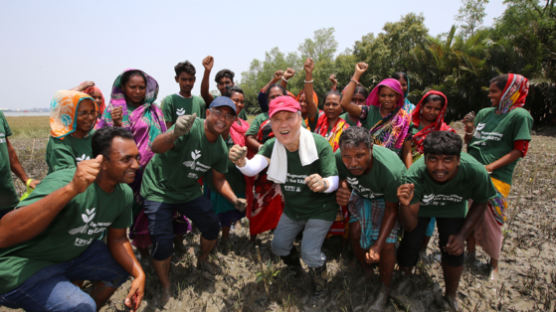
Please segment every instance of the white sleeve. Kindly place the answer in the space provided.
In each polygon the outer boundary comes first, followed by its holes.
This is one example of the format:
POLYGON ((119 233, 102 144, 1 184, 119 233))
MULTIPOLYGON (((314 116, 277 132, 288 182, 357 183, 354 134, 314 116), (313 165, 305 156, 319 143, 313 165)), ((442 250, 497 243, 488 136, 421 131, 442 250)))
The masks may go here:
POLYGON ((256 154, 253 158, 246 160, 246 163, 244 167, 240 167, 236 166, 236 167, 243 175, 251 177, 254 176, 260 172, 267 167, 269 163, 265 156, 258 154, 256 154))
POLYGON ((329 193, 333 192, 337 190, 339 185, 339 177, 337 176, 330 176, 323 179, 327 180, 329 187, 323 192, 325 193, 329 193))

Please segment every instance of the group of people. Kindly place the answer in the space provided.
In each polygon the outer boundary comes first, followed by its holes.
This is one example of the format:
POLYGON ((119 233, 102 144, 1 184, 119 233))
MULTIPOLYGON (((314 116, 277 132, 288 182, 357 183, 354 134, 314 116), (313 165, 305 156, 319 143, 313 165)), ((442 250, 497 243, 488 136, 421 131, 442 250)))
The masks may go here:
POLYGON ((409 78, 401 72, 378 83, 369 94, 359 81, 369 66, 361 61, 342 92, 336 91, 336 81, 325 96, 321 111, 313 85, 314 62, 308 58, 304 65, 304 87, 297 96, 287 90, 287 82, 295 73, 294 69, 278 70, 257 97, 262 112, 248 123, 243 90, 234 84, 234 72, 225 69, 218 72, 215 79, 219 94, 209 92, 209 78, 215 61, 210 55, 203 60, 204 71, 200 97, 191 94, 196 78, 196 69, 188 60, 175 65, 175 78, 180 91, 164 98, 160 109, 155 103, 159 89, 155 79, 139 69, 128 69, 114 80, 109 105, 105 105, 102 92, 90 81, 71 89, 57 92, 51 102, 50 136, 46 151, 48 174, 41 182, 27 177, 8 138, 12 132, 0 111, 0 257, 0 305, 32 311, 95 311, 130 275, 134 278, 124 304, 133 310, 138 309, 145 290, 145 274, 132 248, 132 243, 143 256, 149 256, 162 288, 162 298, 170 297, 169 270, 174 249, 182 246, 184 234, 194 225, 201 234, 196 268, 212 273, 218 268, 207 258, 218 242, 225 251, 232 225, 247 216, 252 240, 257 234, 274 229, 271 250, 299 274, 302 270, 300 259, 307 265, 313 286, 312 297, 317 300, 327 295, 326 257, 321 246, 330 235, 349 240, 355 257, 365 270, 378 263, 381 286, 370 309, 380 311, 387 305, 396 262, 403 280, 408 280, 423 248, 437 225, 445 283, 444 305, 457 311, 457 286, 463 270, 465 242, 471 255, 478 243, 490 255, 493 278, 497 274, 505 212, 514 166, 527 151, 532 123, 531 115, 523 107, 528 90, 528 80, 517 73, 493 77, 489 86, 490 106, 464 118, 467 153, 463 152, 463 139, 443 121, 449 100, 441 91, 429 90, 415 106, 407 98, 409 78), (10 174, 10 169, 33 191, 24 200, 18 200, 10 174), (94 282, 90 295, 79 289, 83 280, 94 282), (299 251, 294 243, 300 237, 299 251))

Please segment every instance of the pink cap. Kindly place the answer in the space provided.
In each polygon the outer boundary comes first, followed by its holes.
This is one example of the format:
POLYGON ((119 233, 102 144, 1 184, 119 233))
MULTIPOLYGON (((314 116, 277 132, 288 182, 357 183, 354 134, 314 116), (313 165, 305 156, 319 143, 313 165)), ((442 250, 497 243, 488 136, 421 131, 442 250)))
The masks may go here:
POLYGON ((297 112, 301 110, 300 104, 292 97, 290 96, 280 96, 275 98, 270 102, 269 107, 269 117, 271 117, 278 112, 283 111, 293 112, 297 112))

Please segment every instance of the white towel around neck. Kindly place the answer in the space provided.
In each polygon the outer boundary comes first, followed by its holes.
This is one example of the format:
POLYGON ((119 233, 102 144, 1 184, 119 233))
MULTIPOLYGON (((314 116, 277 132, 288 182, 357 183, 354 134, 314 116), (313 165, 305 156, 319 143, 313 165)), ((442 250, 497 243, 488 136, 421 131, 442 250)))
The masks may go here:
MULTIPOLYGON (((275 140, 270 160, 270 164, 267 173, 267 178, 275 183, 282 184, 286 182, 288 164, 287 161, 287 157, 286 148, 277 140, 275 140)), ((318 159, 318 154, 314 138, 312 132, 302 127, 301 126, 300 132, 298 152, 302 166, 309 165, 318 159)))

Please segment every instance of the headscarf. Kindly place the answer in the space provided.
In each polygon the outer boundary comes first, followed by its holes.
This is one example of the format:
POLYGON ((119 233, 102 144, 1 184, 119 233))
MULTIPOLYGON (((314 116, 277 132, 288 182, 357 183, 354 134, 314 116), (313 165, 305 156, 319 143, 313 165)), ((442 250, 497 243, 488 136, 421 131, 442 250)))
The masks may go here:
POLYGON ((102 115, 105 109, 105 99, 101 90, 96 86, 91 86, 83 90, 83 92, 92 96, 93 96, 94 92, 96 92, 100 94, 101 98, 101 102, 100 107, 97 107, 99 114, 102 115))
POLYGON ((510 111, 515 108, 524 106, 526 97, 528 93, 529 87, 528 79, 523 76, 519 74, 509 73, 508 76, 508 80, 504 89, 498 105, 497 111, 504 114, 510 111))
POLYGON ((339 147, 339 139, 344 130, 348 128, 349 126, 343 118, 338 117, 332 129, 329 132, 329 123, 326 114, 322 114, 319 118, 314 132, 319 134, 329 141, 329 143, 333 149, 334 153, 339 147))
POLYGON ((66 136, 76 131, 77 124, 77 114, 79 105, 82 101, 87 99, 95 103, 94 99, 92 97, 85 93, 73 90, 61 90, 56 92, 50 103, 50 135, 55 138, 62 139, 66 136))
POLYGON ((164 122, 163 115, 159 107, 154 104, 158 91, 158 84, 155 79, 143 72, 146 79, 146 91, 144 103, 137 107, 129 114, 121 80, 124 73, 134 69, 128 69, 118 76, 113 84, 110 103, 105 110, 101 120, 97 125, 97 128, 110 127, 114 125, 111 115, 112 109, 119 106, 122 107, 122 127, 127 128, 132 132, 135 141, 138 147, 141 157, 140 162, 142 166, 146 165, 153 155, 150 146, 156 136, 166 131, 166 126, 164 122))
POLYGON ((380 87, 387 87, 391 89, 400 96, 392 113, 378 122, 371 128, 370 133, 376 144, 392 149, 400 150, 408 133, 410 122, 410 116, 406 111, 402 109, 404 102, 404 97, 402 87, 398 80, 391 78, 387 78, 380 82, 372 91, 369 95, 366 101, 366 105, 380 106, 379 99, 379 93, 380 87))
POLYGON ((439 113, 436 120, 413 135, 413 141, 416 148, 419 153, 423 154, 423 143, 425 139, 431 132, 436 131, 446 131, 455 132, 455 130, 453 129, 444 122, 444 119, 447 108, 448 100, 444 93, 436 90, 430 90, 422 97, 413 111, 412 116, 412 120, 413 124, 417 129, 419 126, 422 118, 421 113, 422 108, 425 104, 424 101, 428 96, 433 94, 441 96, 444 100, 444 104, 439 113))

